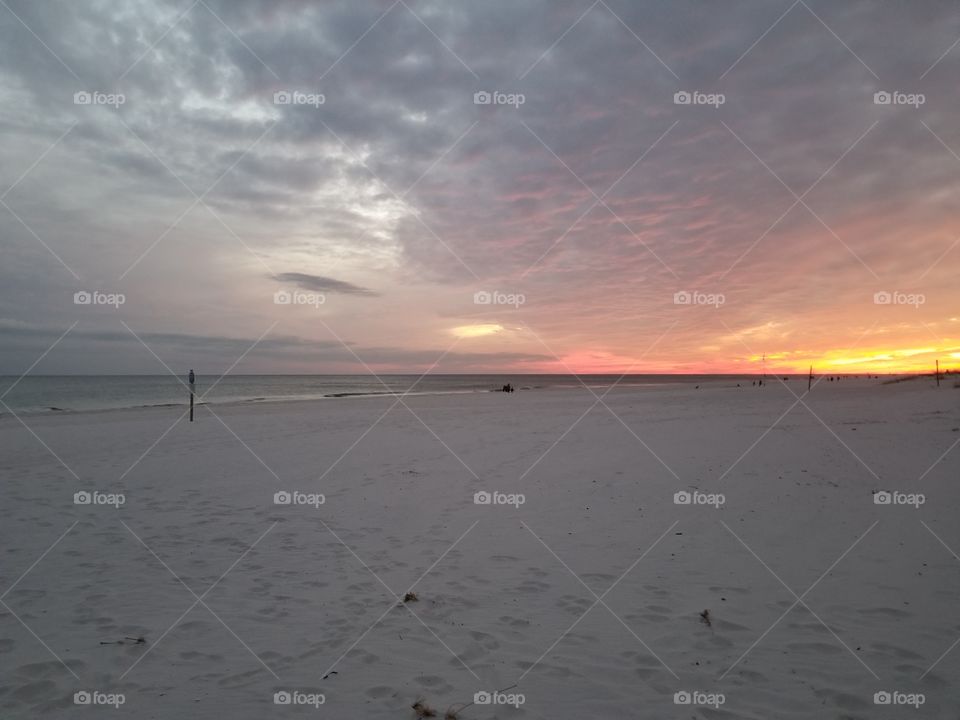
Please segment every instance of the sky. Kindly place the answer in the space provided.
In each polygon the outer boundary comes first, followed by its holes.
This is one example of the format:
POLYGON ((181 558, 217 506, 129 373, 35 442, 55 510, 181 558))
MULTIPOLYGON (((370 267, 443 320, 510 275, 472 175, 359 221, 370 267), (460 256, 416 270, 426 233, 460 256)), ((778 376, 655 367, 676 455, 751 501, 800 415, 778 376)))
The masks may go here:
POLYGON ((597 0, 461 1, 152 0, 144 1, 1 0, 0 16, 0 374, 231 372, 241 373, 720 372, 895 372, 960 366, 960 225, 956 213, 960 181, 960 9, 954 2, 597 0))

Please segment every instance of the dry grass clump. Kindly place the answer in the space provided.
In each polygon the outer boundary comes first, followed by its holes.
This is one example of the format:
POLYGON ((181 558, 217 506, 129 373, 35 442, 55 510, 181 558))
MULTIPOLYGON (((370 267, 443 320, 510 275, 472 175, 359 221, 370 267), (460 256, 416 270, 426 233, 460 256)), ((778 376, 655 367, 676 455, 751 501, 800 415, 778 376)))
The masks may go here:
POLYGON ((424 698, 418 698, 412 706, 411 706, 415 713, 417 718, 436 717, 436 711, 425 702, 424 698))

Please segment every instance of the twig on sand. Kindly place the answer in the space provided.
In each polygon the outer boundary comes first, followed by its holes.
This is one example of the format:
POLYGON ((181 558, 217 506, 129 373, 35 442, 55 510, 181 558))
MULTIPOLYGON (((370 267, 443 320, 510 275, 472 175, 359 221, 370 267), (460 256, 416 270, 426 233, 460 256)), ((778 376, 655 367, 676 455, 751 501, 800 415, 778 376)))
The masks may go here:
POLYGON ((709 610, 705 608, 700 614, 701 622, 705 624, 709 627, 712 627, 712 621, 709 610))
POLYGON ((143 636, 135 637, 125 636, 123 639, 114 641, 100 641, 99 645, 123 644, 127 644, 126 641, 131 641, 132 644, 144 644, 147 642, 143 636))

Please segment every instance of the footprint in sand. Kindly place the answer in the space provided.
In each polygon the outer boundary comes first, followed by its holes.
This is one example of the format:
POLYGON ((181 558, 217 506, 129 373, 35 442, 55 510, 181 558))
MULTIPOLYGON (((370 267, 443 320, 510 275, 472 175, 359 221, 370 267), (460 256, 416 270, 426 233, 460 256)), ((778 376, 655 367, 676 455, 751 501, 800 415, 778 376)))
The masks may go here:
POLYGON ((893 656, 900 660, 911 660, 919 662, 923 662, 925 657, 907 649, 885 643, 874 643, 873 649, 893 656))
POLYGON ((223 656, 215 654, 209 654, 193 651, 188 651, 186 652, 180 652, 179 657, 184 660, 195 661, 193 660, 215 663, 219 663, 223 661, 223 656))
POLYGON ((32 590, 24 588, 18 588, 12 593, 18 602, 21 600, 27 603, 33 603, 45 597, 47 593, 45 590, 32 590))
POLYGON ((594 604, 585 598, 571 595, 563 595, 555 604, 555 606, 573 615, 582 615, 585 610, 594 604))
POLYGON ((259 665, 257 669, 232 675, 221 677, 217 675, 211 674, 207 676, 211 679, 217 679, 217 684, 223 687, 236 688, 248 686, 261 681, 264 671, 259 665))
POLYGON ((472 631, 469 633, 471 638, 488 650, 498 650, 501 644, 491 635, 487 633, 478 631, 472 631))
POLYGON ((827 689, 815 691, 815 694, 819 697, 828 699, 830 703, 843 710, 864 712, 875 709, 873 703, 866 700, 862 697, 843 692, 827 689))
POLYGON ((442 692, 446 692, 452 690, 452 686, 444 679, 438 676, 431 675, 417 676, 417 682, 421 685, 432 690, 442 692))
POLYGON ((551 585, 549 584, 531 580, 526 580, 517 587, 519 592, 531 594, 543 593, 551 589, 551 585))
POLYGON ((380 659, 378 655, 369 652, 361 649, 354 649, 349 653, 349 657, 354 660, 360 662, 365 665, 371 665, 377 663, 380 659))
POLYGON ((526 627, 530 625, 530 621, 509 616, 500 616, 499 620, 505 623, 514 628, 519 627, 526 627))
POLYGON ((846 651, 838 644, 833 644, 814 642, 800 642, 798 643, 791 643, 786 646, 789 651, 793 653, 810 653, 818 656, 827 655, 836 655, 846 651))
POLYGON ((870 617, 874 617, 894 619, 902 619, 910 617, 913 614, 896 608, 882 608, 871 608, 859 609, 855 612, 870 617))
POLYGON ((648 604, 646 606, 646 610, 653 613, 668 615, 672 614, 673 609, 664 605, 648 604))
MULTIPOLYGON (((37 679, 51 677, 58 677, 66 672, 62 665, 56 661, 29 663, 20 666, 13 671, 17 674, 25 677, 37 679)), ((82 676, 86 668, 86 664, 81 661, 64 659, 64 662, 76 673, 82 676)))
POLYGON ((33 704, 48 699, 56 693, 57 689, 57 685, 53 681, 43 680, 22 685, 13 691, 12 697, 19 702, 33 704))

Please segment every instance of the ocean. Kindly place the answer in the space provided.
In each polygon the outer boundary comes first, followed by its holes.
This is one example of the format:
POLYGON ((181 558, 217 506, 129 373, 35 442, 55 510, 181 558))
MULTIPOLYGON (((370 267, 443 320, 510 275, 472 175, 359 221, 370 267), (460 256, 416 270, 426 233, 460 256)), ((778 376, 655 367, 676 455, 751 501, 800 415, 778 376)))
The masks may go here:
MULTIPOLYGON (((499 390, 507 382, 520 391, 560 388, 606 387, 618 380, 620 375, 543 375, 520 374, 474 375, 430 374, 418 381, 419 375, 381 375, 379 379, 370 375, 230 375, 223 377, 197 375, 196 380, 197 398, 212 404, 323 399, 331 400, 362 396, 405 393, 424 394, 475 393, 499 390)), ((17 376, 0 376, 0 399, 15 412, 72 412, 140 407, 186 405, 189 401, 185 375, 179 380, 169 375, 63 376, 28 375, 18 380, 17 376)), ((694 383, 720 379, 747 381, 756 376, 678 375, 626 375, 618 386, 647 386, 674 383, 694 383)))

